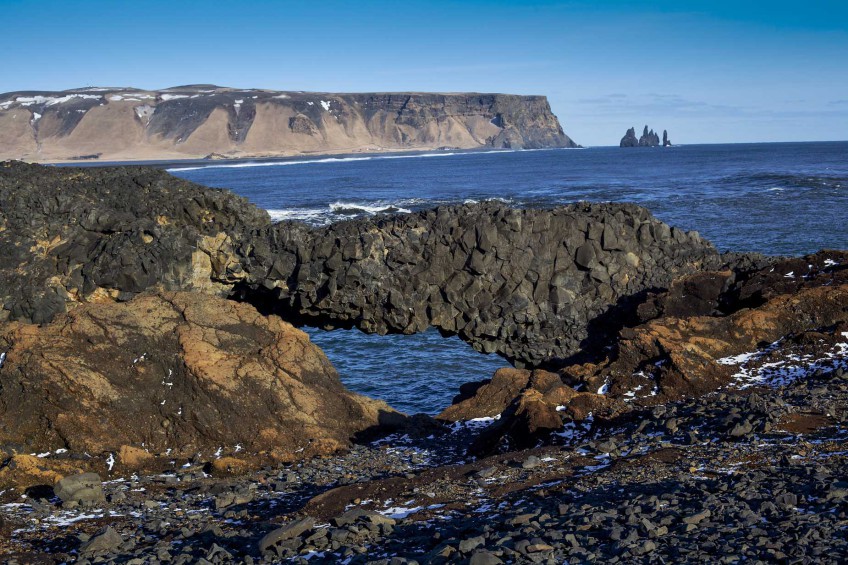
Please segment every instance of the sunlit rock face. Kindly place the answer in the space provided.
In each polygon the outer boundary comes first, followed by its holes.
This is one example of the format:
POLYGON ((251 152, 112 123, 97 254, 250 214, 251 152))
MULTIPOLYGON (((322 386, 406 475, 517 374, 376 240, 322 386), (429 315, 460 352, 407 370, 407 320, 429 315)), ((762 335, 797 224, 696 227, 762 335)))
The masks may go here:
POLYGON ((152 92, 135 89, 91 88, 54 92, 15 92, 0 94, 0 159, 25 159, 31 161, 93 160, 110 161, 201 158, 265 157, 301 154, 440 149, 510 148, 515 149, 571 147, 577 146, 564 132, 545 97, 502 94, 377 93, 347 94, 290 92, 250 89, 244 90, 208 85, 192 85, 152 92))
POLYGON ((155 456, 232 455, 287 461, 346 449, 352 437, 395 413, 386 404, 351 393, 342 385, 332 364, 304 333, 274 315, 264 316, 248 305, 195 292, 141 294, 130 301, 83 304, 41 326, 19 322, 0 324, 0 445, 19 446, 27 452, 50 452, 61 449, 96 455, 110 453, 118 456, 117 464, 130 469, 155 456))

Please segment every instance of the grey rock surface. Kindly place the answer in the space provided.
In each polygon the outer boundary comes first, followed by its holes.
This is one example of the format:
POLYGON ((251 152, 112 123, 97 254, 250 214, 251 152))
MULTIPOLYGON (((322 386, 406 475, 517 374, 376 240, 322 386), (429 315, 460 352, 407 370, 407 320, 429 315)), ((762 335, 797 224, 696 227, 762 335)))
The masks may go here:
POLYGON ((75 503, 79 504, 90 503, 100 503, 105 502, 105 498, 102 488, 102 482, 100 476, 95 473, 82 473, 82 474, 67 476, 60 480, 54 487, 54 492, 57 497, 61 499, 63 503, 75 503))
POLYGON ((123 542, 123 538, 116 530, 109 526, 83 544, 80 548, 80 555, 90 555, 102 552, 108 552, 117 549, 123 542))
POLYGON ((320 327, 355 327, 370 333, 418 333, 433 325, 446 335, 456 334, 480 351, 499 354, 513 362, 536 365, 570 357, 582 349, 596 345, 619 328, 634 297, 649 289, 666 288, 676 276, 722 265, 722 256, 695 232, 685 232, 654 219, 647 210, 630 204, 576 204, 548 210, 514 210, 496 202, 438 208, 418 213, 349 221, 313 230, 295 223, 279 223, 268 231, 266 246, 256 242, 243 268, 251 275, 238 286, 244 300, 261 301, 285 318, 320 327))

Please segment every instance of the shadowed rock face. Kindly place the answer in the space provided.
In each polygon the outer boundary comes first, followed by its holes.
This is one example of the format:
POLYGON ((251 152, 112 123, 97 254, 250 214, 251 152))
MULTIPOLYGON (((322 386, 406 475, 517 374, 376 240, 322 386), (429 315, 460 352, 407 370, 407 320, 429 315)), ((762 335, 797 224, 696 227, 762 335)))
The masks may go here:
POLYGON ((329 453, 347 446, 352 435, 377 425, 380 418, 395 414, 387 405, 349 392, 341 383, 334 368, 318 347, 310 343, 308 336, 275 316, 263 316, 249 305, 194 293, 143 294, 126 303, 84 304, 42 326, 13 322, 0 325, 0 349, 4 354, 0 372, 0 445, 20 446, 25 452, 68 449, 75 453, 115 453, 118 464, 131 469, 157 453, 188 457, 201 452, 209 456, 221 447, 224 454, 242 451, 283 461, 329 453))
POLYGON ((136 89, 92 88, 53 92, 15 92, 0 94, 0 158, 39 161, 84 159, 129 160, 266 156, 318 153, 449 148, 540 148, 577 146, 564 133, 544 96, 466 93, 452 94, 426 93, 391 93, 345 94, 244 90, 197 84, 151 92, 136 89))
MULTIPOLYGON (((448 334, 456 334, 481 351, 497 353, 513 361, 530 365, 556 364, 584 349, 602 347, 628 320, 643 291, 666 288, 677 276, 721 266, 724 261, 712 246, 697 235, 662 224, 641 207, 623 204, 577 204, 550 210, 517 210, 491 203, 445 207, 417 213, 351 221, 315 229, 294 222, 271 225, 267 215, 235 195, 177 180, 161 171, 141 168, 70 169, 7 163, 0 167, 0 282, 3 304, 0 318, 47 322, 70 302, 124 300, 151 287, 229 294, 276 312, 293 322, 328 327, 356 327, 372 333, 415 333, 433 326, 448 334)), ((738 265, 751 258, 732 258, 738 265)))

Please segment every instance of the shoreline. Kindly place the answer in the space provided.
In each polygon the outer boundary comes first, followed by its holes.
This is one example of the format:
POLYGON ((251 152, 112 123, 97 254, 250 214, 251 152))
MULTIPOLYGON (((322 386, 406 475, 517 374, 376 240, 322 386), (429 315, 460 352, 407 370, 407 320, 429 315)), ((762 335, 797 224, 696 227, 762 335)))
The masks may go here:
MULTIPOLYGON (((260 165, 302 160, 307 163, 318 162, 324 159, 336 159, 341 162, 348 158, 414 157, 427 154, 464 155, 503 153, 585 150, 617 150, 622 149, 617 145, 590 145, 575 147, 553 147, 522 149, 494 148, 488 147, 464 148, 451 148, 447 149, 440 147, 408 149, 389 149, 337 151, 338 150, 290 153, 275 155, 259 154, 217 159, 196 157, 152 159, 100 160, 63 159, 51 160, 30 160, 26 158, 10 158, 5 161, 18 161, 30 164, 50 166, 74 166, 88 168, 119 166, 147 166, 165 169, 172 168, 176 170, 194 166, 201 168, 229 165, 242 165, 252 163, 260 165)), ((671 148, 685 148, 768 145, 824 145, 848 143, 848 140, 805 140, 797 141, 682 143, 674 144, 671 148)), ((657 149, 647 147, 635 149, 657 149)))
POLYGON ((409 158, 423 156, 473 155, 482 154, 554 151, 564 150, 587 149, 581 147, 573 148, 557 147, 526 149, 504 149, 485 147, 476 148, 440 149, 441 148, 400 150, 389 149, 385 150, 340 152, 335 151, 323 152, 295 153, 276 156, 262 155, 220 159, 192 158, 179 159, 131 160, 102 161, 96 160, 80 160, 20 161, 30 164, 50 166, 75 166, 85 168, 124 166, 148 166, 163 169, 179 170, 189 168, 199 168, 241 166, 266 166, 280 163, 301 162, 306 163, 325 162, 338 162, 384 158, 409 158))

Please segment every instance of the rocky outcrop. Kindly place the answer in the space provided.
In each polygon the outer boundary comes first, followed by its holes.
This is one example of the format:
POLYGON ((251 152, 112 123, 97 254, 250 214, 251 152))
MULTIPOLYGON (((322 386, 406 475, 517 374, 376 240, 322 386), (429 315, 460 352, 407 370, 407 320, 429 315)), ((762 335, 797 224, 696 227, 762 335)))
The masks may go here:
POLYGON ((480 418, 497 418, 471 445, 471 452, 478 453, 532 446, 569 426, 611 421, 631 411, 702 397, 721 388, 773 387, 791 384, 795 378, 848 369, 848 252, 825 251, 808 257, 777 262, 765 269, 737 275, 730 271, 696 273, 674 281, 668 291, 650 295, 636 308, 643 322, 622 329, 606 359, 600 363, 572 364, 554 372, 507 369, 498 371, 490 381, 464 385, 453 405, 444 410, 437 418, 450 422, 480 418))
POLYGON ((638 206, 621 204, 576 204, 550 210, 513 210, 497 202, 441 208, 418 213, 350 221, 312 230, 302 225, 282 223, 270 229, 267 247, 256 243, 244 267, 251 277, 238 284, 245 300, 257 301, 288 319, 323 327, 356 327, 370 333, 416 333, 433 326, 446 334, 456 334, 482 352, 497 353, 514 362, 532 365, 549 365, 605 342, 605 337, 616 333, 636 295, 649 289, 666 288, 676 276, 722 265, 722 256, 696 233, 667 227, 638 206))
MULTIPOLYGON (((649 130, 646 124, 641 135, 637 140, 636 135, 635 128, 628 129, 625 135, 620 142, 620 147, 655 147, 660 145, 660 139, 657 133, 652 129, 649 130)), ((665 146, 671 145, 668 139, 667 131, 664 129, 662 145, 665 146)))
POLYGON ((4 292, 1 318, 43 323, 65 309, 68 303, 125 300, 151 287, 235 295, 295 322, 326 327, 356 327, 371 333, 415 333, 433 326, 448 334, 456 334, 478 349, 529 365, 554 364, 580 351, 601 345, 618 331, 642 291, 665 288, 678 276, 723 265, 722 257, 694 232, 688 233, 657 221, 644 208, 622 204, 577 204, 550 210, 515 210, 498 203, 469 204, 421 212, 350 221, 315 229, 294 222, 271 225, 266 214, 231 194, 179 181, 160 171, 137 168, 71 169, 6 163, 0 169, 0 288, 4 292))
POLYGON ((540 370, 501 369, 489 380, 465 385, 459 397, 436 418, 442 421, 455 422, 485 418, 496 418, 493 424, 486 428, 475 440, 469 448, 472 453, 485 454, 497 448, 522 448, 533 447, 541 440, 546 440, 552 433, 562 429, 564 421, 584 421, 588 418, 609 419, 629 410, 623 402, 601 394, 576 390, 565 383, 558 374, 540 370))
POLYGON ((647 124, 643 129, 643 133, 639 141, 639 146, 643 146, 654 147, 659 146, 660 141, 658 135, 652 130, 654 129, 648 130, 647 124))
POLYGON ((0 321, 8 319, 43 323, 65 310, 67 303, 126 299, 154 285, 174 290, 201 290, 225 294, 234 283, 245 275, 234 254, 246 254, 251 232, 271 222, 266 213, 228 191, 210 189, 185 182, 153 168, 115 168, 85 169, 45 167, 20 163, 4 163, 0 165, 0 302, 0 321))
POLYGON ((368 94, 344 94, 243 90, 206 85, 192 85, 150 92, 136 89, 91 88, 54 92, 15 92, 0 94, 0 159, 25 159, 29 161, 53 161, 91 159, 118 161, 196 159, 212 155, 229 158, 279 156, 300 154, 419 150, 445 148, 536 148, 577 146, 564 133, 545 97, 501 94, 374 93, 368 94))
POLYGON ((120 470, 151 464, 154 457, 243 457, 287 461, 332 452, 347 447, 352 437, 396 415, 385 403, 366 399, 345 389, 328 359, 304 334, 276 316, 264 316, 248 305, 195 293, 142 294, 131 301, 81 305, 42 327, 14 321, 0 326, 0 445, 23 453, 68 450, 74 454, 102 455, 120 470))
MULTIPOLYGON (((783 261, 735 280, 730 272, 701 273, 676 281, 668 292, 649 298, 637 308, 645 323, 621 331, 614 356, 599 364, 573 365, 562 370, 565 381, 573 385, 581 383, 592 391, 602 386, 615 398, 629 397, 635 405, 663 403, 706 394, 728 384, 744 362, 759 361, 760 365, 790 357, 826 360, 832 357, 838 343, 848 341, 848 301, 848 252, 823 252, 812 256, 783 261), (807 342, 805 354, 798 356, 798 341, 807 342)), ((747 370, 753 374, 757 368, 752 364, 747 370)))

